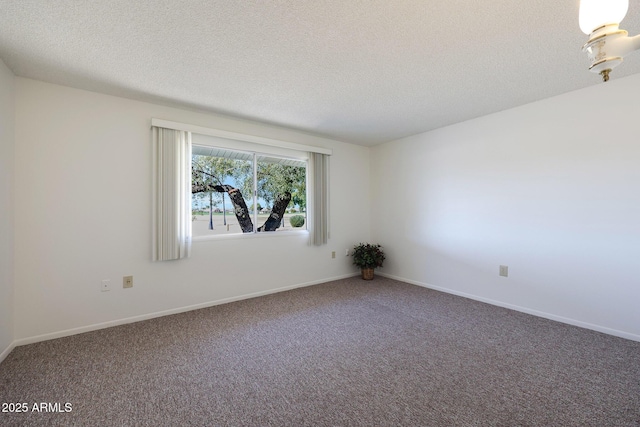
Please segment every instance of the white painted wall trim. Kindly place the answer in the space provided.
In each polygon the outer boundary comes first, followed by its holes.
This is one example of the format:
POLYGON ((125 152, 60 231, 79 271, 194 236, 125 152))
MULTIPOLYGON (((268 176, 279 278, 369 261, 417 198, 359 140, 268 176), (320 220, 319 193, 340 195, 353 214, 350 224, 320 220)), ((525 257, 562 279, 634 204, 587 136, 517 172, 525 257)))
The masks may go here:
POLYGON ((14 341, 3 351, 0 354, 0 363, 2 363, 5 359, 16 346, 16 341, 14 341))
POLYGON ((638 335, 601 326, 573 319, 535 310, 490 299, 449 289, 436 286, 384 273, 377 272, 378 275, 410 284, 466 298, 505 308, 570 325, 592 330, 614 336, 640 342, 640 335, 638 335))
POLYGON ((295 143, 256 136, 220 130, 194 125, 175 122, 156 118, 152 118, 151 125, 154 126, 212 136, 241 141, 245 141, 263 145, 288 149, 332 155, 332 150, 330 149, 295 143))
POLYGON ((326 278, 315 281, 298 284, 232 297, 178 308, 157 312, 91 325, 46 334, 20 339, 13 342, 11 346, 0 355, 0 362, 7 356, 14 347, 40 342, 107 328, 151 319, 201 309, 233 302, 277 293, 295 289, 347 278, 356 276, 360 273, 352 273, 330 278, 326 278))

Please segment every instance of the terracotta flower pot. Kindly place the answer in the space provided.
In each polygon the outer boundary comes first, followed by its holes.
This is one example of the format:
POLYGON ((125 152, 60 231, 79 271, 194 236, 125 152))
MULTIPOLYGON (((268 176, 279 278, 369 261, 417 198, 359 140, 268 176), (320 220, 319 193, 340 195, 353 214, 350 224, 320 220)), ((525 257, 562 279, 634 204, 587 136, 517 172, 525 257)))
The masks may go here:
POLYGON ((362 268, 362 279, 367 280, 372 280, 374 277, 374 268, 362 268))

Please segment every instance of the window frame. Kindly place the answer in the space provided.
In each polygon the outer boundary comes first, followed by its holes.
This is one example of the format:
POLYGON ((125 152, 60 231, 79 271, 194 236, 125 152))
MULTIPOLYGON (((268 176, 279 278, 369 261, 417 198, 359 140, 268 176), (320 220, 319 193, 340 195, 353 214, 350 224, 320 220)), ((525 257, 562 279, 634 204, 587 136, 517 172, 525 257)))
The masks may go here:
POLYGON ((192 235, 192 241, 228 238, 235 236, 270 235, 293 234, 309 234, 308 223, 308 210, 305 206, 305 213, 304 211, 305 220, 304 229, 296 230, 280 230, 259 232, 257 230, 259 226, 258 221, 258 195, 258 169, 259 157, 265 157, 291 160, 304 163, 305 171, 305 197, 308 201, 310 197, 309 178, 309 159, 306 153, 301 152, 299 157, 270 153, 265 150, 261 151, 252 151, 245 149, 237 149, 205 144, 200 142, 196 143, 192 143, 192 147, 201 147, 232 151, 249 155, 251 155, 252 160, 253 188, 251 199, 253 207, 252 214, 253 232, 241 232, 225 234, 209 235, 192 235))
MULTIPOLYGON (((307 160, 307 189, 307 230, 294 230, 283 233, 274 233, 270 232, 262 233, 241 233, 228 235, 188 237, 189 241, 218 240, 226 239, 249 238, 286 237, 304 235, 308 237, 309 244, 316 245, 326 244, 326 239, 330 233, 328 220, 329 216, 328 199, 326 205, 319 209, 325 213, 318 214, 315 200, 317 188, 326 196, 329 189, 329 180, 327 175, 319 180, 316 176, 317 165, 309 159, 318 155, 326 158, 327 166, 326 173, 328 174, 328 161, 333 153, 332 149, 291 142, 264 137, 233 132, 156 118, 151 118, 151 127, 163 128, 186 132, 193 136, 209 136, 237 143, 241 145, 248 144, 265 147, 265 150, 248 150, 263 152, 268 155, 274 154, 278 155, 279 148, 296 151, 302 154, 306 153, 310 156, 307 160), (316 235, 319 229, 317 224, 321 215, 325 225, 321 225, 324 235, 324 242, 319 242, 316 235), (275 147, 274 153, 269 152, 275 147)), ((226 148, 243 151, 241 147, 230 146, 226 148)))

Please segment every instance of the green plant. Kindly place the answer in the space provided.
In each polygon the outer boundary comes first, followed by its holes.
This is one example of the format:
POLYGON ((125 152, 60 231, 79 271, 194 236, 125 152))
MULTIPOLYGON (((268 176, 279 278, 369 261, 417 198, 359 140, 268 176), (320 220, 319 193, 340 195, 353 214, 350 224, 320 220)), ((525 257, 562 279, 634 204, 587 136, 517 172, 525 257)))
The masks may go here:
POLYGON ((295 215, 289 218, 289 220, 292 227, 296 228, 304 226, 305 220, 304 216, 300 215, 295 215))
POLYGON ((360 243, 354 247, 352 257, 353 255, 353 264, 361 268, 373 268, 382 267, 385 256, 381 245, 377 244, 360 243))

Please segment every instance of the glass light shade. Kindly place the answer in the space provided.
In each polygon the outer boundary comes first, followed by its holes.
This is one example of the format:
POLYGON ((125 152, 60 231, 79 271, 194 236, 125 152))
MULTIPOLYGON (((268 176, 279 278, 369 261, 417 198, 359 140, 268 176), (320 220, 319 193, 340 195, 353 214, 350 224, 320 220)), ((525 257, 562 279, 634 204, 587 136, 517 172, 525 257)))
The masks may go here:
POLYGON ((581 0, 579 12, 579 24, 582 31, 586 34, 590 34, 595 29, 605 24, 619 24, 627 13, 629 2, 628 0, 581 0))

